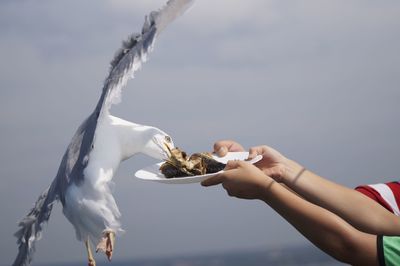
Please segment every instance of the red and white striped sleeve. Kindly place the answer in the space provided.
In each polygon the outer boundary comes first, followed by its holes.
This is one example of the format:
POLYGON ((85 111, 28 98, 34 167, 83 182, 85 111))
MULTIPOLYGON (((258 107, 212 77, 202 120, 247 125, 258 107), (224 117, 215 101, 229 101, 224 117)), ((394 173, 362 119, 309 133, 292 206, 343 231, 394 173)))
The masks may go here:
POLYGON ((392 182, 388 183, 384 183, 360 186, 355 189, 360 192, 374 200, 393 213, 398 216, 400 216, 400 182, 392 182))

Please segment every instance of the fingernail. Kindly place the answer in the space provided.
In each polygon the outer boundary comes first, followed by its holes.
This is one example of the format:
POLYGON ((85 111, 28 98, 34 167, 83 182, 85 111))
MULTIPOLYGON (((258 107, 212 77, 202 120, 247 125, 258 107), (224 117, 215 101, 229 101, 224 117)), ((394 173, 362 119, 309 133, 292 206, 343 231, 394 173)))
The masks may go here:
POLYGON ((218 154, 221 156, 224 156, 228 151, 226 147, 224 146, 223 146, 218 150, 218 154))

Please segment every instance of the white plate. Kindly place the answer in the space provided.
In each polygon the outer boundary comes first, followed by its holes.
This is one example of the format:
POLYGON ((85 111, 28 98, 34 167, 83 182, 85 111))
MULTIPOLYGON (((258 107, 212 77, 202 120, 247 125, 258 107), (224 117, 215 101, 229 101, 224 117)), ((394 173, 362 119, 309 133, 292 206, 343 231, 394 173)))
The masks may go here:
MULTIPOLYGON (((160 172, 159 168, 164 162, 159 163, 155 164, 140 170, 135 173, 135 175, 137 178, 149 181, 153 181, 157 182, 173 184, 180 184, 197 183, 202 181, 207 178, 217 174, 218 173, 213 173, 209 174, 193 176, 173 178, 168 179, 160 172)), ((241 160, 243 161, 247 159, 249 154, 248 152, 230 152, 224 157, 218 157, 213 155, 214 159, 218 161, 226 164, 229 160, 241 160)), ((263 156, 259 155, 253 159, 247 162, 253 164, 261 160, 263 156)))

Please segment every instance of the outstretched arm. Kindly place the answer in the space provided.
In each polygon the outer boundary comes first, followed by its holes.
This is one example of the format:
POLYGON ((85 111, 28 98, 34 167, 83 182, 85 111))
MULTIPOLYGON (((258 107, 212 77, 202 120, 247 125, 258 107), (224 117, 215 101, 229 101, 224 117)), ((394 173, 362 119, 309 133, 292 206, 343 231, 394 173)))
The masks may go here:
MULTIPOLYGON (((290 188, 297 192, 310 202, 325 208, 338 215, 361 231, 373 234, 396 235, 400 235, 400 218, 388 211, 376 202, 367 197, 361 193, 330 181, 319 176, 309 170, 305 170, 301 175, 288 174, 282 177, 282 181, 290 188)), ((299 172, 302 168, 295 163, 291 162, 293 169, 299 169, 288 171, 294 173, 299 172)))
POLYGON ((220 184, 226 189, 229 195, 247 199, 260 199, 264 201, 276 211, 286 220, 290 223, 302 234, 319 248, 338 260, 347 263, 354 265, 378 265, 377 244, 376 236, 359 231, 338 216, 328 211, 301 198, 285 188, 257 168, 245 162, 230 162, 227 168, 228 170, 223 173, 203 181, 202 185, 209 186, 220 184))
MULTIPOLYGON (((356 228, 364 232, 373 234, 396 235, 400 235, 400 218, 394 215, 377 203, 360 193, 356 191, 330 181, 319 176, 306 169, 299 164, 285 157, 277 151, 267 146, 258 146, 250 149, 250 157, 260 154, 263 155, 263 159, 256 164, 265 174, 272 177, 277 181, 283 184, 305 199, 312 203, 322 207, 336 214, 356 228)), ((219 141, 213 147, 221 150, 221 146, 234 146, 230 141, 219 141)))

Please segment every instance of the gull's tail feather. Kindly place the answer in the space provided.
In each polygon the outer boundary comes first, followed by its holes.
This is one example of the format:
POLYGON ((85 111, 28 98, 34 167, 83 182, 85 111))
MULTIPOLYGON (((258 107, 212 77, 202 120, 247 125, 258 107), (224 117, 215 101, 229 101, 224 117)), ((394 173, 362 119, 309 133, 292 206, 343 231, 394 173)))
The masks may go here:
POLYGON ((23 266, 27 265, 32 261, 33 255, 35 251, 35 242, 41 238, 41 235, 43 224, 49 220, 53 204, 56 199, 55 192, 54 194, 52 190, 53 186, 51 186, 43 192, 39 197, 34 206, 28 214, 19 223, 20 229, 14 234, 17 238, 17 243, 19 247, 17 256, 12 266, 23 266))

